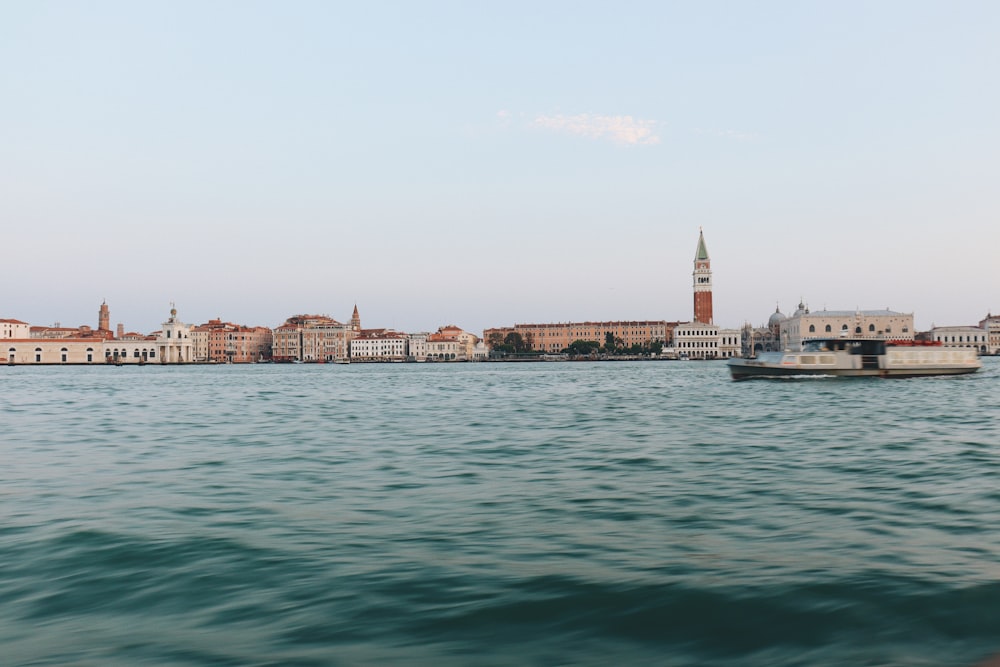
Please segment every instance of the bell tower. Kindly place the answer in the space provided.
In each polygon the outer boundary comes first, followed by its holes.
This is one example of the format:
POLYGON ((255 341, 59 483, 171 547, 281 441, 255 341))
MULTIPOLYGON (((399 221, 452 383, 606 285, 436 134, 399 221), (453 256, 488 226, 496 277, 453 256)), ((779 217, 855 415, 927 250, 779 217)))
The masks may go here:
POLYGON ((100 307, 99 312, 98 330, 110 332, 110 315, 108 306, 105 300, 100 307))
POLYGON ((357 332, 361 330, 361 324, 359 312, 356 304, 355 304, 353 313, 351 318, 350 325, 352 330, 357 332))
POLYGON ((699 229, 699 238, 694 261, 693 282, 694 310, 694 321, 706 324, 713 324, 712 283, 711 263, 702 231, 699 229))

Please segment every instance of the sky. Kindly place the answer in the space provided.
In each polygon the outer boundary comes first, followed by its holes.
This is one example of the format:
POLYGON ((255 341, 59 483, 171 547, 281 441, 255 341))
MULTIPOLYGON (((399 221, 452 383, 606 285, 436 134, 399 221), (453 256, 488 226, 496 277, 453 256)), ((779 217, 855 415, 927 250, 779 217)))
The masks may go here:
POLYGON ((729 327, 764 323, 775 308, 883 309, 914 313, 916 326, 971 324, 1000 309, 1000 3, 994 2, 433 2, 66 2, 0 0, 0 316, 43 325, 95 325, 102 300, 128 331, 154 331, 175 303, 181 320, 196 324, 212 318, 272 328, 296 313, 319 313, 347 322, 356 303, 364 326, 424 332, 452 323, 471 331, 526 322, 692 319, 692 266, 700 228, 712 259, 715 323, 729 327))

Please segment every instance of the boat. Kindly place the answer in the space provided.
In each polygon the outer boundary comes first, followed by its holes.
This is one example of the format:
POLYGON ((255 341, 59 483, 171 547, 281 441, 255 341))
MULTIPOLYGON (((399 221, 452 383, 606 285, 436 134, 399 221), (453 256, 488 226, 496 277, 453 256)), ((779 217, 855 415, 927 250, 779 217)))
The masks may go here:
POLYGON ((889 341, 881 339, 846 338, 825 338, 805 341, 800 351, 768 352, 761 353, 755 358, 732 358, 727 362, 733 380, 811 376, 885 377, 892 378, 970 374, 983 367, 976 350, 967 348, 945 348, 938 343, 923 343, 912 341, 889 341))

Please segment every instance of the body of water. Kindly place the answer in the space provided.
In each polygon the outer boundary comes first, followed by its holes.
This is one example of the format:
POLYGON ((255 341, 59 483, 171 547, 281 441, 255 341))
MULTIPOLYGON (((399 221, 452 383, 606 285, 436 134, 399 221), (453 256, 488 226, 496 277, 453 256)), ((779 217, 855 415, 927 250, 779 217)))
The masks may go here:
POLYGON ((903 380, 825 379, 733 383, 720 362, 0 368, 0 664, 7 665, 779 665, 971 665, 1000 651, 1000 359, 988 358, 973 376, 903 380))

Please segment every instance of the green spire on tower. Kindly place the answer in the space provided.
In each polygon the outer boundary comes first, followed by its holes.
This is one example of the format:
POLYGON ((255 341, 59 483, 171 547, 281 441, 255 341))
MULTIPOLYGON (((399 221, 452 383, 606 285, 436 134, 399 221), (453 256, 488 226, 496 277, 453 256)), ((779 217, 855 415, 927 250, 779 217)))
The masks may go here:
POLYGON ((695 261, 708 261, 709 257, 702 230, 699 228, 699 239, 696 254, 695 261))

